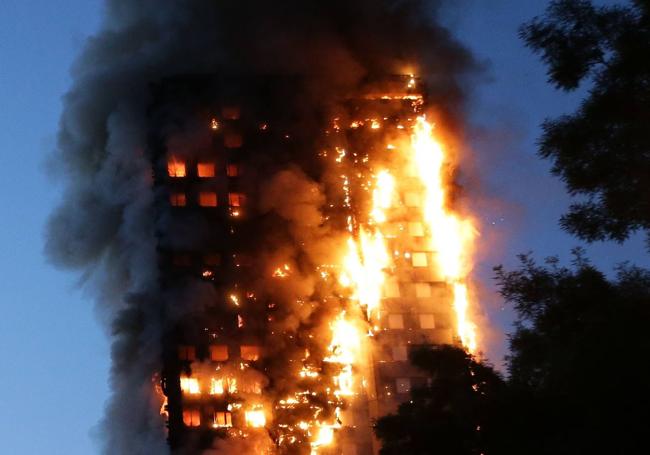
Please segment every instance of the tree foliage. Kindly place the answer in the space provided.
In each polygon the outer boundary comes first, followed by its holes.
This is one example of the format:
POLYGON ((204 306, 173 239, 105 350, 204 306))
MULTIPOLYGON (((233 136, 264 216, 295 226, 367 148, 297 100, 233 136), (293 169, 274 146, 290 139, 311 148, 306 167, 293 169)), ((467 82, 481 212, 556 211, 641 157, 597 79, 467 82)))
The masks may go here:
POLYGON ((607 240, 623 241, 636 231, 644 231, 650 240, 650 88, 650 1, 636 0, 624 6, 594 6, 590 0, 557 0, 551 2, 544 17, 536 18, 520 27, 520 36, 533 51, 540 54, 548 69, 549 81, 559 88, 568 91, 584 86, 589 89, 587 95, 575 113, 544 122, 539 154, 553 163, 552 171, 564 181, 570 194, 578 198, 561 220, 562 227, 586 241, 607 240))
POLYGON ((650 444, 646 441, 647 423, 650 419, 650 400, 646 391, 648 380, 648 354, 650 350, 650 272, 630 266, 620 266, 613 281, 596 269, 577 252, 572 268, 560 267, 555 259, 548 260, 544 266, 537 265, 529 256, 521 256, 521 269, 508 272, 499 266, 496 270, 502 296, 513 305, 519 317, 510 341, 511 354, 508 360, 510 390, 520 401, 519 412, 527 422, 521 437, 522 453, 559 454, 614 453, 646 453, 650 444))
POLYGON ((460 348, 449 346, 437 348, 415 350, 411 357, 413 363, 429 374, 431 383, 426 387, 414 389, 410 401, 400 405, 398 413, 381 418, 375 428, 377 436, 382 440, 381 455, 421 455, 433 453, 467 455, 479 455, 492 443, 490 427, 496 420, 492 416, 499 408, 496 399, 505 386, 501 377, 490 367, 478 362, 460 348))

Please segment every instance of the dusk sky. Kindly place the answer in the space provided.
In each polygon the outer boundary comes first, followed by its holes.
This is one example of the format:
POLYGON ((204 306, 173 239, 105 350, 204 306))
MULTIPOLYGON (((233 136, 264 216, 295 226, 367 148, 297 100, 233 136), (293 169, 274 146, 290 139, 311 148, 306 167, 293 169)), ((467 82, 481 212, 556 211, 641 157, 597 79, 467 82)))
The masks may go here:
MULTIPOLYGON (((108 378, 110 355, 105 329, 94 310, 92 302, 79 287, 80 276, 55 270, 43 258, 43 236, 46 219, 60 198, 60 186, 48 175, 46 161, 54 145, 62 97, 71 83, 70 69, 86 38, 100 25, 101 0, 69 0, 62 2, 39 0, 3 0, 0 16, 0 144, 5 170, 0 197, 3 210, 0 245, 3 316, 0 320, 0 348, 5 360, 0 375, 0 436, 5 454, 85 455, 98 452, 93 433, 109 393, 108 378)), ((455 35, 471 49, 487 69, 470 96, 470 142, 463 156, 467 166, 462 175, 467 197, 480 222, 481 238, 474 272, 489 326, 485 348, 488 358, 498 366, 505 351, 505 334, 512 316, 508 308, 502 310, 491 279, 493 266, 500 263, 513 268, 517 254, 531 250, 538 259, 557 254, 566 263, 570 249, 582 243, 560 230, 557 221, 570 202, 561 183, 548 172, 549 165, 536 156, 535 144, 543 118, 573 111, 580 95, 557 92, 547 84, 543 65, 517 38, 517 26, 545 10, 546 0, 462 0, 460 7, 448 12, 446 22, 455 35)), ((627 260, 642 266, 649 266, 642 239, 638 236, 621 246, 613 243, 586 245, 588 255, 599 268, 610 272, 615 264, 627 260)))

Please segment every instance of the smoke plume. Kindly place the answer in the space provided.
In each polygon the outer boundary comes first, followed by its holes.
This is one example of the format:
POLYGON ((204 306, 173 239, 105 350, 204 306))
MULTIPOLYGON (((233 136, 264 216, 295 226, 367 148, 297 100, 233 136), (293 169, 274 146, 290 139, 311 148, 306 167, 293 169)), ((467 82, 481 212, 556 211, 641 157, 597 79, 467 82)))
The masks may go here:
MULTIPOLYGON (((326 117, 339 111, 342 101, 374 76, 415 72, 425 79, 431 101, 452 128, 460 128, 466 83, 478 67, 470 55, 438 21, 442 1, 410 0, 285 0, 278 2, 255 0, 224 1, 208 0, 107 0, 101 30, 89 40, 73 67, 74 84, 65 96, 54 163, 65 184, 63 201, 50 217, 45 251, 56 266, 79 270, 109 325, 112 347, 111 395, 103 421, 103 453, 131 455, 168 453, 159 400, 152 383, 161 371, 164 333, 219 302, 223 290, 198 279, 176 287, 162 287, 159 266, 161 249, 194 249, 205 236, 215 235, 201 219, 174 220, 167 209, 159 208, 164 196, 154 180, 154 168, 161 166, 151 141, 190 156, 205 148, 199 111, 202 95, 189 95, 185 104, 177 98, 154 109, 158 84, 183 77, 249 78, 282 77, 297 81, 273 93, 258 107, 268 113, 276 131, 291 132, 292 146, 248 158, 244 185, 256 220, 242 248, 256 254, 246 286, 265 307, 281 302, 266 332, 283 333, 285 342, 273 343, 265 369, 269 398, 296 391, 295 368, 287 359, 298 359, 307 348, 315 358, 324 344, 305 335, 324 333, 337 305, 331 291, 313 278, 314 267, 331 262, 333 247, 342 234, 324 223, 329 186, 318 158, 315 140, 326 117), (272 280, 272 270, 279 264, 289 264, 292 280, 272 280)), ((209 453, 256 453, 271 443, 264 438, 247 440, 248 448, 232 448, 236 441, 216 441, 209 453)), ((245 324, 260 324, 253 309, 243 311, 245 324)))

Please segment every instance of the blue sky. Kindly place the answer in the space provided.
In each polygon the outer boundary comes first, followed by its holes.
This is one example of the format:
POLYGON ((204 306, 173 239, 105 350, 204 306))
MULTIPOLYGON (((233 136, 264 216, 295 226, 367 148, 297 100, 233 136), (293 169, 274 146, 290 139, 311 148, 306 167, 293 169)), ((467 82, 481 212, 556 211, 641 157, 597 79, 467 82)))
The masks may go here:
MULTIPOLYGON (((0 275, 2 279, 0 333, 0 351, 4 360, 0 374, 0 439, 3 453, 21 455, 42 454, 86 455, 98 452, 91 436, 108 394, 109 349, 104 332, 94 314, 93 305, 75 285, 77 277, 51 269, 42 258, 42 237, 45 219, 60 196, 58 186, 46 175, 44 162, 47 152, 53 148, 62 95, 70 84, 69 69, 85 38, 98 26, 101 8, 100 0, 67 0, 63 3, 43 0, 3 0, 0 15, 0 144, 4 173, 0 183, 0 203, 3 208, 0 226, 0 275)), ((468 193, 482 223, 481 249, 475 272, 484 290, 484 303, 498 335, 511 318, 490 289, 491 266, 498 263, 513 265, 516 253, 533 250, 538 258, 557 253, 565 260, 570 249, 580 243, 558 229, 556 221, 569 202, 560 183, 548 174, 548 166, 536 157, 534 145, 543 118, 572 110, 578 96, 558 93, 546 84, 542 65, 516 38, 517 24, 543 11, 545 0, 461 0, 462 8, 448 14, 448 22, 457 35, 488 64, 487 80, 477 87, 470 115, 479 128, 474 129, 464 177, 468 193)), ((588 246, 589 255, 596 264, 606 269, 625 259, 648 266, 648 257, 639 238, 621 246, 610 244, 588 246)), ((489 354, 497 362, 504 349, 503 336, 491 339, 489 354)))
POLYGON ((1 180, 0 204, 3 208, 0 226, 0 273, 2 284, 0 303, 3 307, 0 323, 0 351, 4 360, 0 376, 0 453, 21 455, 43 454, 62 455, 91 454, 96 452, 89 435, 90 428, 100 418, 103 404, 108 392, 107 379, 109 355, 106 339, 94 316, 92 306, 75 287, 75 277, 57 272, 44 263, 42 256, 42 235, 47 214, 59 198, 58 189, 44 172, 45 153, 53 147, 61 96, 70 82, 69 67, 84 38, 98 24, 99 2, 84 0, 53 2, 41 0, 3 0, 0 15, 0 146, 5 172, 1 180))

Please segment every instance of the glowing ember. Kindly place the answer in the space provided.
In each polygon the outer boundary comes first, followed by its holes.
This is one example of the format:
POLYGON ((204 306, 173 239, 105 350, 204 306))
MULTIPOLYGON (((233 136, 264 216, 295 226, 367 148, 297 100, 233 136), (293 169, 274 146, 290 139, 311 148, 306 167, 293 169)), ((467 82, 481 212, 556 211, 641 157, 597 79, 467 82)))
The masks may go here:
POLYGON ((288 277, 291 270, 289 265, 288 264, 284 264, 284 265, 275 269, 273 273, 273 277, 280 278, 284 278, 288 277))
POLYGON ((346 150, 342 148, 336 147, 337 157, 336 156, 336 161, 337 163, 341 163, 343 159, 346 155, 347 154, 346 150))
POLYGON ((212 271, 208 270, 204 270, 202 273, 202 276, 205 278, 212 278, 214 274, 212 271))
POLYGON ((407 88, 412 89, 416 87, 417 82, 414 76, 412 75, 411 75, 408 82, 407 87, 407 88))
POLYGON ((305 366, 300 372, 300 377, 303 378, 315 378, 319 377, 319 372, 315 370, 312 368, 305 366))

